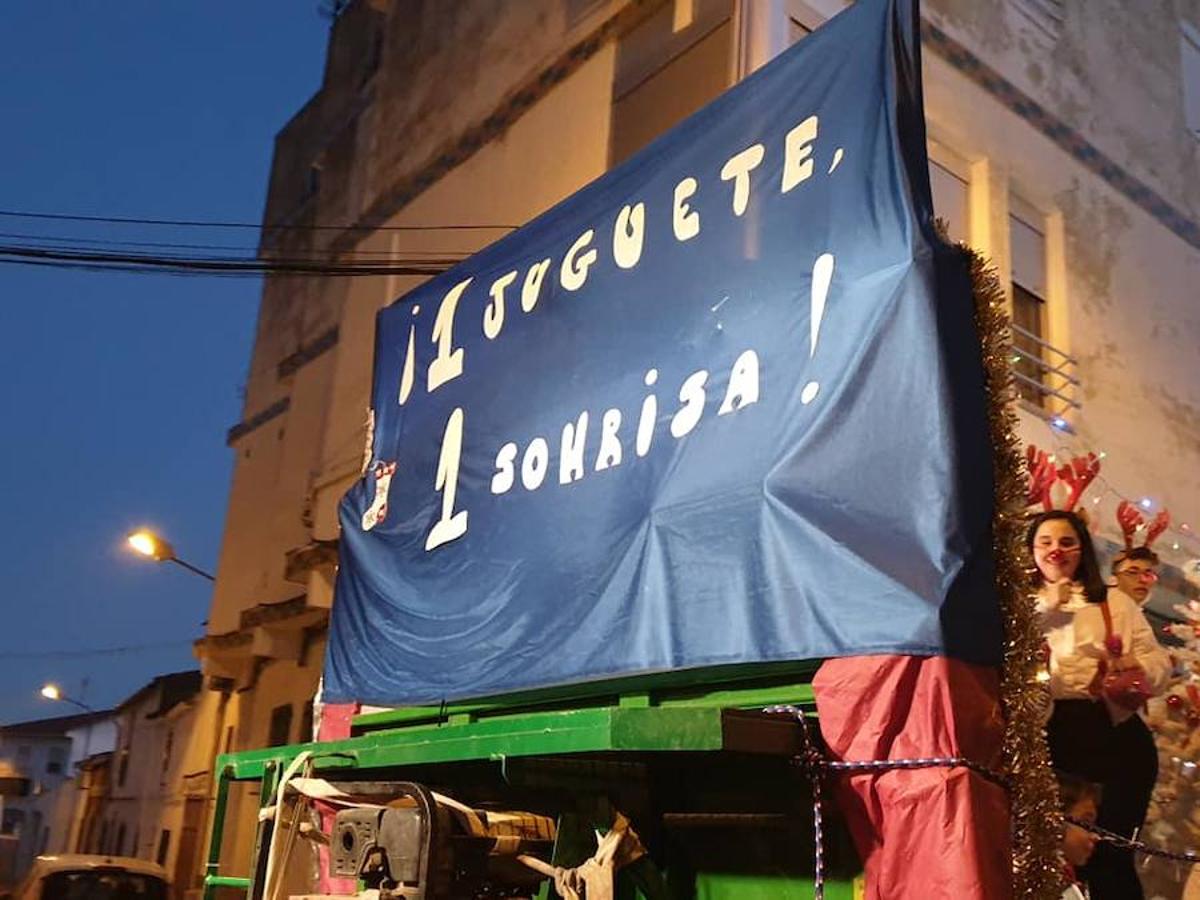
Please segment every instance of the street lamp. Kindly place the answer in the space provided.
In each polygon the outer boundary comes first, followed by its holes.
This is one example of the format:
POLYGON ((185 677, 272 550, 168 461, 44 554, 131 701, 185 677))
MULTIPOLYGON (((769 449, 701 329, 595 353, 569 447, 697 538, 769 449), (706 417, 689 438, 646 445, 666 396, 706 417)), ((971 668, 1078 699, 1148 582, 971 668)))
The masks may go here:
POLYGON ((193 573, 210 581, 215 581, 215 576, 179 558, 175 553, 173 546, 166 540, 149 529, 141 528, 130 534, 127 538, 127 543, 132 550, 142 556, 159 562, 166 561, 173 562, 193 573))
POLYGON ((40 693, 43 698, 53 701, 60 701, 72 704, 87 712, 97 712, 94 708, 82 702, 68 696, 64 694, 59 686, 53 683, 48 683, 41 688, 40 693))

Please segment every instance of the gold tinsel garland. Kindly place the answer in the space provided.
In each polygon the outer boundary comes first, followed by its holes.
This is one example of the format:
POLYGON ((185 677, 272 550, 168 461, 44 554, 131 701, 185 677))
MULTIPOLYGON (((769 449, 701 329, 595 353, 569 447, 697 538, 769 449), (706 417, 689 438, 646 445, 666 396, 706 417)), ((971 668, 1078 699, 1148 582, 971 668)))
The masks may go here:
POLYGON ((1061 896, 1063 872, 1060 850, 1064 824, 1043 725, 1044 696, 1036 680, 1042 636, 1032 597, 1028 590, 1030 565, 1024 543, 1027 474, 1016 428, 1014 380, 1011 369, 1012 340, 1005 293, 995 271, 980 254, 967 248, 977 323, 982 345, 988 401, 989 430, 994 454, 995 502, 994 536, 997 586, 1005 623, 1005 642, 1001 689, 1005 721, 1003 767, 1010 784, 1014 895, 1021 900, 1052 900, 1061 896))

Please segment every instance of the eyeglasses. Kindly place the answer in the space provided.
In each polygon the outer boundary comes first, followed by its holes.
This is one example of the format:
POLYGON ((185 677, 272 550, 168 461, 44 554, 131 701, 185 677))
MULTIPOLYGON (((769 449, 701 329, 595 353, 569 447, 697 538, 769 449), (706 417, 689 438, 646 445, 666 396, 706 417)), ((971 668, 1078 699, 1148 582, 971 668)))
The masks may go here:
POLYGON ((1133 578, 1142 583, 1149 584, 1155 584, 1159 579, 1159 575, 1153 570, 1127 569, 1116 572, 1117 576, 1127 576, 1133 578))

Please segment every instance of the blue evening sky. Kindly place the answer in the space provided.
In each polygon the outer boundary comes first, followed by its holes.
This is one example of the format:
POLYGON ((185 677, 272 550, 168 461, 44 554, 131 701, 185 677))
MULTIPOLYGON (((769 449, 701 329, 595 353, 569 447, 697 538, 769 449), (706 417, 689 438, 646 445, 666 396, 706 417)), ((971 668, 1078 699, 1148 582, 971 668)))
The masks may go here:
MULTIPOLYGON (((240 388, 247 368, 260 288, 258 279, 217 279, 58 271, 0 264, 0 690, 0 722, 70 713, 70 708, 38 699, 39 685, 53 679, 75 694, 88 677, 88 704, 114 705, 157 674, 194 667, 189 641, 201 635, 209 601, 209 584, 177 567, 140 562, 123 551, 122 538, 134 525, 152 523, 170 537, 182 557, 212 571, 216 566, 232 464, 224 433, 240 416, 240 388), (86 657, 60 653, 169 642, 170 646, 86 657)), ((18 0, 4 4, 0 30, 0 208, 118 216, 258 222, 261 214, 275 133, 319 86, 329 23, 317 13, 317 0, 57 2, 18 0)), ((13 243, 12 233, 86 236, 93 239, 253 245, 253 231, 146 230, 0 218, 0 244, 13 243)))

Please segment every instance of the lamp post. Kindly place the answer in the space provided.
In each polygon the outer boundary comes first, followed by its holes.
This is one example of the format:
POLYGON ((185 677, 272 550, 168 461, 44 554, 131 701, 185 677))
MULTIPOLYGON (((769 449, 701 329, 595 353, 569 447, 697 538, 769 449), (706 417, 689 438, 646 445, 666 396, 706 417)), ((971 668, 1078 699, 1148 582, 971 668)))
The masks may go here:
POLYGON ((215 576, 183 560, 177 556, 173 547, 168 541, 149 529, 141 528, 127 536, 127 544, 133 551, 142 556, 160 562, 168 561, 177 564, 190 572, 211 582, 215 581, 215 576))
MULTIPOLYGON (((63 693, 60 686, 54 683, 47 683, 40 689, 40 695, 47 700, 58 702, 67 702, 79 708, 87 713, 94 714, 97 710, 85 703, 63 693)), ((80 756, 79 765, 85 763, 89 755, 93 721, 94 716, 90 716, 87 720, 82 751, 80 756)), ((86 791, 82 769, 81 768, 78 784, 78 791, 86 791)), ((85 677, 82 684, 81 694, 86 694, 88 681, 85 677)), ((69 756, 73 755, 74 746, 72 738, 72 747, 69 756)), ((68 844, 74 835, 68 834, 68 844)), ((76 843, 80 840, 79 836, 74 836, 76 843)), ((70 758, 67 771, 70 771, 70 758)), ((74 832, 74 824, 70 830, 74 832)))
POLYGON ((78 707, 86 712, 93 713, 97 711, 94 708, 63 693, 61 689, 57 684, 52 683, 48 683, 41 688, 40 693, 43 698, 53 701, 67 702, 78 707))

